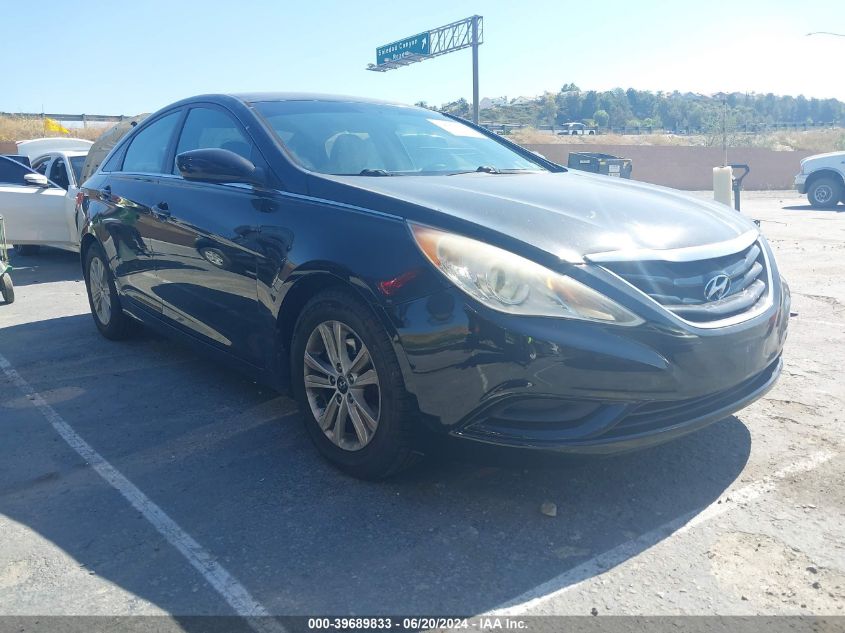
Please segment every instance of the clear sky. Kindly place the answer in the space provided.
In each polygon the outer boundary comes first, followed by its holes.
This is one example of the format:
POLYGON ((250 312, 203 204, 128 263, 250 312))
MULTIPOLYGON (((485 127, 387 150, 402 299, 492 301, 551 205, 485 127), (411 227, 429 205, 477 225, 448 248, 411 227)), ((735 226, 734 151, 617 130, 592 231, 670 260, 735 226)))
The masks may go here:
POLYGON ((36 3, 0 0, 4 36, 0 40, 0 111, 124 114, 152 111, 175 100, 199 93, 262 90, 333 92, 413 102, 423 100, 436 105, 461 97, 471 98, 471 53, 465 50, 384 74, 365 71, 366 64, 375 61, 375 47, 476 13, 485 18, 485 42, 480 49, 481 96, 533 96, 573 81, 583 89, 635 88, 702 92, 737 91, 845 98, 845 38, 804 35, 814 30, 845 32, 845 1, 841 0, 676 0, 523 1, 517 0, 438 1, 240 0, 42 0, 36 3))

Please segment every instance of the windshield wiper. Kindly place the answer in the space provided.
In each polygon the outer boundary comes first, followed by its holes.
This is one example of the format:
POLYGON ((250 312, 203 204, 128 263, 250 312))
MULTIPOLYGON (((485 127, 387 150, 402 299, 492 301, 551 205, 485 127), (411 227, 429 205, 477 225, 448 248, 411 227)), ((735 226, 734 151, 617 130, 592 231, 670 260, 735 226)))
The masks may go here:
POLYGON ((502 169, 489 165, 482 165, 473 170, 467 170, 451 172, 447 175, 456 175, 472 173, 504 174, 525 173, 535 173, 541 171, 541 170, 515 168, 506 168, 502 169))
POLYGON ((502 172, 494 166, 488 165, 482 165, 476 168, 475 172, 480 172, 494 174, 498 174, 502 172))
POLYGON ((394 176, 395 174, 383 169, 375 169, 365 168, 357 175, 362 176, 372 176, 376 177, 381 176, 394 176))

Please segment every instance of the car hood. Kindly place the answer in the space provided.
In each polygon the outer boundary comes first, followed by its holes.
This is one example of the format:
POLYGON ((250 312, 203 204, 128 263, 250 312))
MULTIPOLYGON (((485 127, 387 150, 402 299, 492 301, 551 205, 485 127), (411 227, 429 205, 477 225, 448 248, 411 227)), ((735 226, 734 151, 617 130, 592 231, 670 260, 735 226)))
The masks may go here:
POLYGON ((501 174, 476 173, 441 176, 360 177, 356 176, 329 176, 330 180, 400 200, 488 228, 538 248, 567 261, 578 261, 591 254, 610 251, 661 250, 702 246, 730 240, 756 228, 752 222, 725 205, 692 197, 672 189, 611 177, 570 171, 559 173, 501 174))
POLYGON ((801 160, 799 164, 804 165, 811 163, 826 163, 833 164, 845 161, 845 152, 841 151, 833 152, 812 155, 801 160))

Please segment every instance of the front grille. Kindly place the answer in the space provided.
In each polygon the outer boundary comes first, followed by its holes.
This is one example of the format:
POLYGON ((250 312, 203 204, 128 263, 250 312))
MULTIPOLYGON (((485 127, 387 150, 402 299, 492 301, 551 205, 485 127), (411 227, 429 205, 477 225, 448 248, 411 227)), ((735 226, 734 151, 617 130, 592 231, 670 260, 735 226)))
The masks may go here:
POLYGON ((645 261, 604 263, 605 267, 680 317, 692 322, 704 323, 717 321, 749 311, 767 298, 769 291, 767 265, 760 243, 755 243, 747 248, 734 254, 721 257, 687 262, 673 262, 653 260, 645 261), (719 285, 726 285, 727 289, 722 295, 719 291, 719 285), (724 276, 729 280, 729 284, 725 284, 724 276))

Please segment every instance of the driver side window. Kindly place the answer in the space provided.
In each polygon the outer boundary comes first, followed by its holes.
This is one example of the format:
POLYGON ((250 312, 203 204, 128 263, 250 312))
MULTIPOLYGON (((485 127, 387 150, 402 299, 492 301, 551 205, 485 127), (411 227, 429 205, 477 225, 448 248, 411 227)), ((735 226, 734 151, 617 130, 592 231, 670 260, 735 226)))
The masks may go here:
POLYGON ((32 173, 29 168, 16 161, 0 155, 0 185, 8 184, 9 185, 27 185, 24 175, 32 173))
MULTIPOLYGON (((251 141, 244 135, 239 126, 230 116, 220 110, 202 107, 195 107, 190 110, 186 118, 176 149, 176 155, 188 151, 199 149, 222 149, 231 151, 250 161, 256 162, 254 147, 251 141)), ((172 173, 176 174, 180 173, 174 162, 172 173)))
POLYGON ((58 185, 63 189, 67 190, 69 187, 69 180, 65 163, 62 158, 57 158, 52 164, 50 168, 49 179, 58 185))

